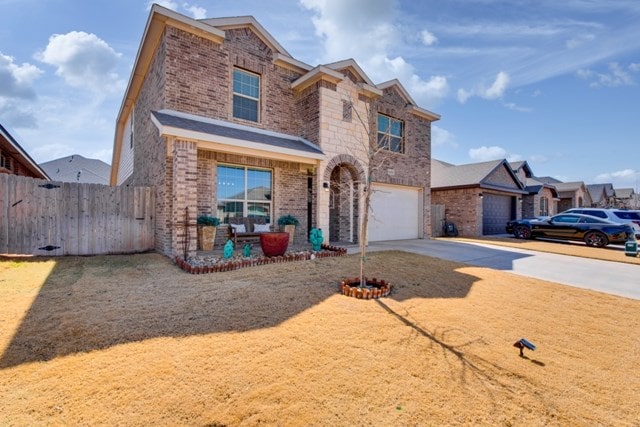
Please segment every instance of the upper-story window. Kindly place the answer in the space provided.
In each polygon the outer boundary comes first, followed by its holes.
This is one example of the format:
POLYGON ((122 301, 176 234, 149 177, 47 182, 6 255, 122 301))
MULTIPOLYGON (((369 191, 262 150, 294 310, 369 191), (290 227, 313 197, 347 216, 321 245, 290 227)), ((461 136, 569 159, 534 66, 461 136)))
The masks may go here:
POLYGON ((233 74, 233 117, 236 118, 258 122, 259 120, 259 105, 260 83, 260 76, 240 69, 234 69, 233 74))
POLYGON ((404 129, 403 122, 381 114, 378 114, 378 147, 394 152, 400 153, 404 153, 404 129))

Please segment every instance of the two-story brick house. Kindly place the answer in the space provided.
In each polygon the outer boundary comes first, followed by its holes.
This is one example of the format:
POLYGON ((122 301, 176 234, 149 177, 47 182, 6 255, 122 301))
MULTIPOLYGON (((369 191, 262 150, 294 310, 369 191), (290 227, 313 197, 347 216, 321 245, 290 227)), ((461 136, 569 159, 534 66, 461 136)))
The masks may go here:
POLYGON ((381 149, 373 159, 376 166, 371 176, 373 217, 369 229, 370 240, 424 237, 430 228, 430 181, 431 123, 440 117, 418 106, 397 80, 375 85, 353 59, 313 67, 293 58, 253 17, 241 17, 195 20, 154 4, 149 17, 116 124, 111 185, 150 185, 156 188, 156 250, 169 255, 183 252, 185 243, 190 254, 195 251, 195 227, 186 227, 200 214, 212 214, 226 221, 233 216, 262 216, 274 225, 281 214, 294 214, 300 221, 296 237, 305 238, 311 226, 323 229, 326 240, 356 242, 363 209, 362 187, 367 177, 370 144, 381 149))

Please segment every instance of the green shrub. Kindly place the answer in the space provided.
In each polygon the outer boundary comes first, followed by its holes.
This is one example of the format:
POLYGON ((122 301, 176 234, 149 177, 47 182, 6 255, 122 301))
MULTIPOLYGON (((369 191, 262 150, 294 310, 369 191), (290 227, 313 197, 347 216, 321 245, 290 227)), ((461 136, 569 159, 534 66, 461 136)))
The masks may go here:
POLYGON ((294 225, 298 227, 299 223, 298 219, 293 216, 289 214, 281 216, 278 220, 278 225, 282 226, 289 225, 294 225))
POLYGON ((210 215, 202 215, 197 217, 197 224, 200 225, 209 226, 213 226, 217 227, 220 223, 220 219, 216 217, 214 217, 210 215))

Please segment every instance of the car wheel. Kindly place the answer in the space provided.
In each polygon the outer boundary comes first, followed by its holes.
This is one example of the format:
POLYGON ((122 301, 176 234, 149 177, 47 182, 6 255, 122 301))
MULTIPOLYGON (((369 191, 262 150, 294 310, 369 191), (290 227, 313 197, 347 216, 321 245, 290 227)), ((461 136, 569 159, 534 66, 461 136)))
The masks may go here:
POLYGON ((602 233, 595 231, 591 231, 586 234, 584 238, 585 243, 589 246, 596 247, 604 247, 608 245, 608 240, 606 236, 602 233))
POLYGON ((529 239, 533 236, 532 235, 530 228, 526 226, 519 226, 514 229, 514 235, 516 238, 523 239, 529 239))

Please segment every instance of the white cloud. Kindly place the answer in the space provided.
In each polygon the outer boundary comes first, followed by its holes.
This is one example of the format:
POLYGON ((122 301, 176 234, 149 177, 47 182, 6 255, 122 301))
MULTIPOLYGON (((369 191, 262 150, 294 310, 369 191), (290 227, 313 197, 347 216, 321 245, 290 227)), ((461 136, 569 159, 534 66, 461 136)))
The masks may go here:
POLYGON ((508 109, 519 112, 524 112, 528 113, 533 111, 533 109, 529 107, 522 107, 514 103, 510 102, 508 103, 504 103, 503 105, 508 109))
MULTIPOLYGON (((619 63, 613 62, 608 64, 608 72, 601 73, 587 69, 579 69, 575 74, 580 78, 586 80, 591 80, 590 87, 598 88, 599 87, 608 87, 631 86, 636 84, 632 76, 619 63)), ((640 65, 631 63, 628 67, 628 71, 635 72, 640 70, 640 65)))
POLYGON ((37 126, 19 129, 22 137, 20 141, 27 152, 39 163, 72 154, 80 154, 89 158, 100 158, 110 163, 112 159, 104 155, 104 151, 112 149, 114 124, 110 114, 120 105, 116 100, 102 100, 90 91, 73 93, 72 99, 62 97, 57 94, 40 96, 39 101, 32 106, 34 115, 37 119, 37 126))
POLYGON ((636 171, 632 169, 625 169, 623 170, 600 174, 595 177, 595 181, 599 183, 605 183, 614 181, 621 182, 633 183, 637 176, 640 172, 636 171))
POLYGON ((432 139, 432 146, 445 146, 458 147, 458 145, 455 141, 455 135, 449 131, 438 126, 432 125, 431 133, 432 139))
POLYGON ((512 153, 508 153, 506 149, 498 146, 482 146, 478 148, 473 148, 469 150, 468 154, 471 159, 477 162, 488 161, 492 160, 507 159, 509 162, 520 161, 524 158, 521 155, 512 153))
POLYGON ((477 85, 476 87, 470 90, 460 88, 457 93, 457 98, 460 103, 464 104, 471 96, 477 96, 489 100, 495 100, 503 97, 509 85, 510 77, 506 72, 500 71, 496 76, 495 80, 488 88, 482 84, 477 85))
POLYGON ((549 161, 548 157, 544 156, 546 155, 541 155, 535 154, 534 155, 530 155, 529 158, 532 162, 540 163, 543 164, 549 161))
POLYGON ((495 99, 499 98, 503 96, 506 90, 510 80, 509 76, 506 72, 500 71, 496 77, 496 79, 492 85, 482 93, 481 91, 480 95, 484 98, 489 99, 495 99))
POLYGON ((154 3, 156 3, 161 6, 166 8, 169 9, 176 11, 178 7, 178 3, 174 1, 170 0, 149 0, 147 4, 147 9, 150 9, 154 3))
POLYGON ((447 94, 449 89, 446 76, 434 75, 424 77, 418 74, 415 67, 393 51, 402 47, 403 33, 400 26, 394 24, 395 1, 391 0, 300 0, 301 5, 315 14, 312 20, 317 34, 323 41, 323 56, 319 61, 327 63, 350 58, 354 58, 374 82, 381 82, 395 78, 399 79, 419 104, 427 106, 437 102, 447 94))
POLYGON ((123 82, 119 81, 117 74, 113 71, 121 55, 113 50, 106 42, 95 35, 77 31, 73 31, 66 34, 55 34, 49 38, 49 42, 45 50, 36 54, 36 59, 56 67, 56 74, 64 79, 70 86, 90 89, 96 92, 114 92, 122 89, 123 82))
POLYGON ((426 46, 430 46, 434 44, 438 41, 437 37, 434 34, 427 30, 423 30, 420 34, 422 43, 426 46))
POLYGON ((207 10, 204 8, 199 6, 193 5, 189 5, 188 3, 184 3, 183 6, 184 9, 191 13, 192 17, 195 19, 205 19, 207 16, 207 10))
POLYGON ((17 99, 4 98, 0 96, 0 123, 10 124, 14 128, 34 128, 37 126, 36 115, 30 106, 25 105, 17 99))
POLYGON ((33 81, 42 75, 43 71, 31 64, 25 63, 19 65, 15 63, 13 57, 5 55, 0 52, 0 97, 12 98, 29 99, 35 98, 35 92, 32 86, 33 81))
POLYGON ((594 40, 595 36, 592 34, 587 34, 583 35, 580 35, 575 37, 568 40, 567 41, 565 45, 566 45, 567 49, 575 49, 580 47, 589 42, 594 40))

